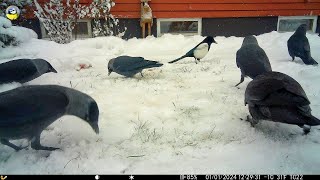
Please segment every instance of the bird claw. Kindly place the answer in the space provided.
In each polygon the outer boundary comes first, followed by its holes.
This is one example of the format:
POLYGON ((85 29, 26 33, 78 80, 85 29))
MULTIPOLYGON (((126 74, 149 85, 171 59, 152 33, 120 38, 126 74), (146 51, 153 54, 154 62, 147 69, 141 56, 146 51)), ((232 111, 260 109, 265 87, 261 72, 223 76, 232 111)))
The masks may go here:
POLYGON ((249 115, 248 114, 246 121, 248 121, 251 125, 253 128, 257 123, 257 121, 256 123, 252 117, 251 119, 249 115))
POLYGON ((304 126, 302 127, 303 129, 304 135, 308 135, 306 134, 310 133, 311 127, 304 126))
POLYGON ((18 150, 26 149, 30 146, 28 145, 24 146, 20 146, 19 148, 21 148, 18 150))
POLYGON ((51 147, 39 146, 35 146, 37 147, 32 147, 33 149, 38 150, 44 150, 49 151, 62 150, 59 148, 51 147))
POLYGON ((34 141, 32 142, 31 143, 31 148, 35 150, 42 150, 51 151, 58 150, 61 148, 49 147, 43 146, 39 143, 41 142, 34 141))

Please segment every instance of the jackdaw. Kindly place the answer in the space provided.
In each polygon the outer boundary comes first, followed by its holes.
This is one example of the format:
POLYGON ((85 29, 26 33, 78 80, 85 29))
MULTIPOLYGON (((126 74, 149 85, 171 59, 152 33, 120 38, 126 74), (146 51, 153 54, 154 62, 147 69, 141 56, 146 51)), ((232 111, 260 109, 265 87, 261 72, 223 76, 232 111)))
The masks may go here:
POLYGON ((50 63, 43 59, 18 59, 10 61, 0 64, 0 84, 9 83, 14 82, 25 83, 32 80, 37 78, 46 73, 53 72, 53 73, 57 73, 57 72, 52 66, 50 63))
POLYGON ((212 43, 217 43, 212 36, 207 36, 205 39, 196 46, 186 53, 186 54, 179 58, 169 62, 167 63, 173 63, 178 61, 187 57, 193 57, 195 60, 196 65, 198 63, 197 61, 201 62, 200 61, 200 59, 204 58, 209 51, 212 43))
POLYGON ((244 38, 241 48, 237 51, 236 56, 236 63, 238 68, 240 68, 241 72, 241 78, 239 83, 235 85, 236 87, 243 82, 245 77, 249 76, 252 79, 261 74, 265 72, 272 71, 271 65, 267 56, 265 52, 259 45, 257 39, 253 36, 248 36, 244 38))
POLYGON ((306 36, 307 29, 307 25, 305 24, 303 24, 298 27, 293 35, 288 39, 287 44, 289 54, 292 58, 292 61, 294 61, 295 57, 297 57, 301 58, 303 62, 307 65, 314 65, 318 64, 311 56, 311 52, 309 42, 306 36))
POLYGON ((43 130, 62 116, 69 115, 77 116, 89 124, 98 135, 99 131, 98 121, 99 115, 99 109, 95 100, 88 95, 74 89, 56 85, 32 85, 28 86, 23 86, 15 89, 0 93, 0 142, 18 151, 24 149, 13 144, 8 140, 12 140, 26 138, 31 140, 31 148, 38 150, 45 150, 52 151, 60 148, 42 146, 40 143, 40 136, 43 130))
POLYGON ((315 126, 320 125, 320 120, 315 117, 311 114, 310 102, 308 99, 306 94, 300 84, 295 80, 291 77, 285 74, 278 72, 267 72, 258 76, 249 83, 245 91, 245 105, 248 104, 248 108, 251 115, 252 119, 248 117, 248 119, 253 126, 259 122, 259 120, 267 120, 289 124, 297 125, 304 129, 305 134, 310 133, 310 127, 306 127, 305 125, 311 126, 315 126))
POLYGON ((142 57, 121 56, 120 56, 110 60, 108 63, 108 75, 109 75, 113 72, 115 72, 121 75, 128 77, 133 77, 135 74, 140 73, 143 78, 142 70, 149 68, 159 67, 163 66, 163 64, 156 61, 147 60, 142 57))

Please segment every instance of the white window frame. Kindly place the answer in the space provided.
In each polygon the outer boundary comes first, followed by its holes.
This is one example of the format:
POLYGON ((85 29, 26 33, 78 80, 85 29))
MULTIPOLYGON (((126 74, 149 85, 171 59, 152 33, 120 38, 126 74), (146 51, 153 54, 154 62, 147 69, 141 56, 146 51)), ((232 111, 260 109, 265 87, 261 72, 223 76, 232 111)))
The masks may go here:
MULTIPOLYGON (((157 37, 159 37, 163 35, 161 32, 160 25, 161 22, 180 21, 198 21, 198 32, 196 33, 180 33, 179 34, 188 35, 201 35, 202 31, 202 18, 157 18, 157 37)), ((179 33, 164 33, 165 34, 177 34, 179 33)))
POLYGON ((278 17, 277 30, 278 32, 282 32, 284 31, 279 31, 279 27, 281 19, 282 20, 295 19, 299 20, 304 19, 308 19, 313 20, 313 23, 312 30, 307 32, 311 32, 315 33, 316 32, 317 24, 318 16, 280 16, 278 17))
MULTIPOLYGON (((87 23, 88 33, 87 35, 81 35, 77 34, 77 40, 80 39, 92 38, 92 30, 91 19, 79 19, 81 20, 77 20, 77 22, 85 22, 87 23)), ((43 24, 44 23, 40 23, 42 38, 43 39, 50 39, 43 24)), ((72 33, 71 38, 72 36, 72 40, 75 40, 75 38, 72 33)))

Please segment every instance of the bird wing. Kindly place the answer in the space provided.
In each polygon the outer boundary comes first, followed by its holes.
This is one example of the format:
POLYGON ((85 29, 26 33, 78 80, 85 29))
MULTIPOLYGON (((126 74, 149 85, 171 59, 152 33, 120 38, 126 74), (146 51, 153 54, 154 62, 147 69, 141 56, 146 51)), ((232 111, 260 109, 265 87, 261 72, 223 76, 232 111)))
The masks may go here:
POLYGON ((256 52, 257 54, 258 59, 257 57, 257 61, 258 60, 262 63, 265 69, 265 70, 270 71, 272 71, 271 65, 268 57, 264 50, 260 47, 259 46, 256 52))
POLYGON ((195 46, 195 47, 190 50, 184 55, 176 59, 169 62, 167 63, 173 63, 178 61, 187 57, 194 57, 194 51, 198 51, 204 48, 205 47, 207 46, 204 44, 208 44, 203 42, 203 41, 201 42, 195 46))
POLYGON ((113 64, 113 68, 115 69, 119 69, 123 71, 127 70, 131 70, 130 69, 138 64, 143 62, 144 60, 144 58, 140 57, 121 56, 119 57, 118 57, 114 60, 113 64))
POLYGON ((123 71, 130 71, 137 70, 141 69, 150 65, 159 64, 157 61, 145 60, 144 58, 140 57, 124 57, 126 58, 121 58, 121 61, 115 61, 113 65, 114 68, 123 71))
POLYGON ((303 47, 304 51, 310 52, 310 45, 308 39, 305 37, 303 40, 303 47))
POLYGON ((194 57, 194 51, 198 51, 204 48, 208 48, 208 44, 203 42, 200 42, 200 43, 190 50, 183 56, 188 57, 194 57))
POLYGON ((0 93, 0 126, 3 127, 15 125, 21 125, 33 121, 40 121, 44 118, 54 116, 58 114, 63 114, 69 102, 67 97, 61 92, 52 90, 53 89, 38 87, 40 86, 25 86, 19 88, 0 93))
POLYGON ((37 70, 33 63, 30 60, 26 59, 18 59, 20 60, 15 60, 0 64, 0 83, 18 82, 23 83, 27 81, 34 76, 37 72, 37 70))
POLYGON ((236 53, 236 64, 239 69, 240 67, 240 48, 236 53))
POLYGON ((268 106, 279 105, 298 106, 303 106, 308 105, 311 103, 303 97, 295 94, 291 92, 284 88, 283 88, 271 93, 262 100, 255 103, 268 106))
POLYGON ((302 87, 294 79, 289 76, 282 74, 277 73, 279 72, 269 72, 256 77, 254 80, 249 83, 245 92, 245 102, 253 104, 268 105, 291 105, 302 106, 310 104, 310 102, 307 97, 302 87), (270 76, 265 76, 267 74, 270 76))

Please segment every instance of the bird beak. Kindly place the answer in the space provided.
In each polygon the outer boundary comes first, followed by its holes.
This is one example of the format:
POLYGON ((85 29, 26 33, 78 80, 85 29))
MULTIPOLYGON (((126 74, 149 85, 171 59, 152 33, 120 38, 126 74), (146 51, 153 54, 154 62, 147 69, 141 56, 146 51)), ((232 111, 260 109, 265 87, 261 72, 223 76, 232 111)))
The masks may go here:
POLYGON ((99 134, 99 127, 97 123, 92 123, 90 124, 92 128, 95 132, 97 134, 99 134))
POLYGON ((57 73, 57 71, 53 68, 52 67, 52 72, 57 73))

